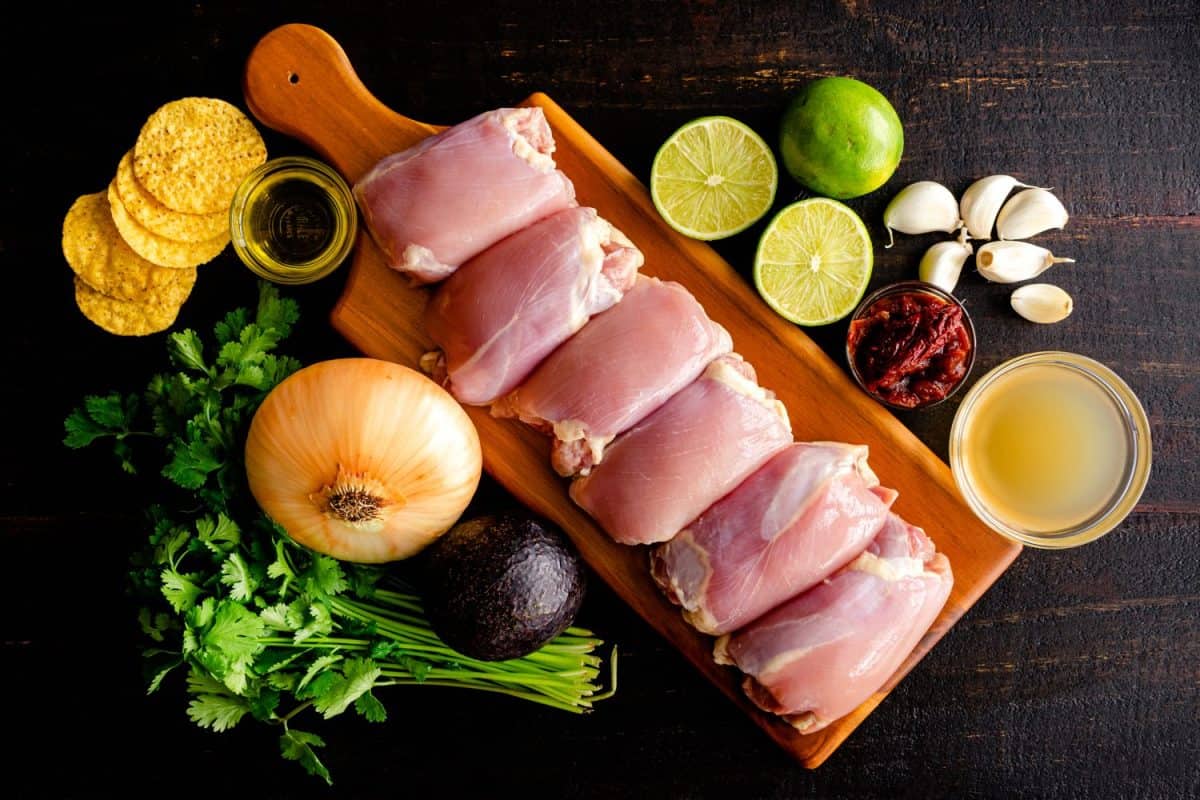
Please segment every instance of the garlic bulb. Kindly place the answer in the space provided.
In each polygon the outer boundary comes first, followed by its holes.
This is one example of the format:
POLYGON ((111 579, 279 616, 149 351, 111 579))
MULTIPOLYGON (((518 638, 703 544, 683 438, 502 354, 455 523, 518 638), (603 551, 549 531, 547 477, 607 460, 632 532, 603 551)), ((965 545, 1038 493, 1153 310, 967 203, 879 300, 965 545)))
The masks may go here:
POLYGON ((990 281, 1001 283, 1014 283, 1030 279, 1037 276, 1056 263, 1074 263, 1074 259, 1055 257, 1049 250, 1029 243, 1013 241, 994 241, 981 246, 976 255, 976 265, 980 274, 990 281))
POLYGON ((394 363, 363 357, 320 362, 294 373, 270 392, 252 419, 244 458, 251 492, 265 512, 297 542, 339 559, 375 564, 405 558, 418 552, 455 523, 475 493, 481 472, 481 446, 468 415, 449 393, 420 373, 394 363))
POLYGON ((992 175, 977 180, 967 188, 960 201, 960 214, 970 237, 976 239, 990 239, 992 229, 1003 204, 1014 187, 1029 187, 1009 175, 992 175))
POLYGON ((957 241, 938 242, 928 249, 922 258, 919 267, 919 279, 934 285, 951 294, 957 283, 966 259, 974 252, 970 244, 957 241))
POLYGON ((909 234, 940 232, 952 233, 961 226, 958 204, 948 189, 940 184, 932 181, 919 181, 903 188, 890 202, 885 210, 883 219, 889 234, 888 248, 894 244, 893 231, 909 234))
POLYGON ((1020 316, 1034 323, 1048 324, 1058 322, 1070 315, 1073 309, 1073 301, 1069 294, 1058 286, 1042 283, 1025 285, 1015 290, 1010 299, 1011 306, 1020 316))
POLYGON ((1059 199, 1048 190, 1037 188, 1031 188, 1016 194, 1002 207, 996 222, 998 237, 1003 240, 1026 239, 1048 230, 1064 228, 1068 220, 1068 213, 1059 199))

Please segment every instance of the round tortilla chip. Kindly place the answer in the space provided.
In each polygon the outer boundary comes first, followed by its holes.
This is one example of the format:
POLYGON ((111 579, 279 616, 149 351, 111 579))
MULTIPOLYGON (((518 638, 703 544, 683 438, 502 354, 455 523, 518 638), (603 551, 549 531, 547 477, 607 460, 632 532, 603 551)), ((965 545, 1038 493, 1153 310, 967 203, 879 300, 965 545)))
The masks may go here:
POLYGON ((99 292, 75 275, 74 282, 76 304, 85 317, 104 330, 114 334, 128 336, 142 336, 165 330, 174 322, 182 305, 182 300, 178 304, 160 299, 152 297, 143 302, 136 302, 114 298, 99 292))
POLYGON ((229 229, 229 212, 217 212, 209 214, 190 214, 173 210, 163 205, 138 182, 134 173, 132 151, 128 151, 122 158, 118 166, 116 177, 117 192, 125 209, 133 220, 154 234, 177 241, 194 243, 213 239, 229 229))
POLYGON ((123 239, 114 224, 105 191, 78 197, 66 215, 63 226, 62 245, 64 255, 71 269, 88 285, 102 293, 118 299, 139 302, 159 293, 182 293, 179 300, 181 305, 193 286, 196 276, 196 269, 173 269, 156 266, 136 254, 123 239))
POLYGON ((189 97, 167 103, 154 112, 143 125, 134 148, 133 167, 136 178, 146 190, 168 208, 187 213, 210 213, 227 211, 234 192, 244 176, 267 159, 265 144, 255 126, 236 106, 215 98, 189 97))
POLYGON ((174 268, 192 268, 208 262, 215 258, 230 242, 230 232, 226 230, 216 238, 196 243, 180 242, 158 236, 140 225, 129 215, 121 200, 115 182, 109 184, 107 196, 113 221, 120 234, 133 251, 148 261, 159 266, 174 268))

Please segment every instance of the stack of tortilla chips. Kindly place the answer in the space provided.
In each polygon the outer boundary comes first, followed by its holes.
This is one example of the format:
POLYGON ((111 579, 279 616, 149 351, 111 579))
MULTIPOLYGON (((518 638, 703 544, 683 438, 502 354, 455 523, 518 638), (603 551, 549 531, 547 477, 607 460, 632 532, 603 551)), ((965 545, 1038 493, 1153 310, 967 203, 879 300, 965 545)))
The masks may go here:
POLYGON ((75 300, 83 315, 106 331, 121 335, 145 335, 165 330, 173 323, 196 281, 197 267, 213 260, 230 243, 229 204, 243 177, 266 160, 266 147, 254 124, 236 107, 219 99, 191 97, 169 102, 151 115, 142 128, 134 148, 123 156, 108 190, 78 197, 68 212, 63 225, 63 254, 75 273, 75 300))

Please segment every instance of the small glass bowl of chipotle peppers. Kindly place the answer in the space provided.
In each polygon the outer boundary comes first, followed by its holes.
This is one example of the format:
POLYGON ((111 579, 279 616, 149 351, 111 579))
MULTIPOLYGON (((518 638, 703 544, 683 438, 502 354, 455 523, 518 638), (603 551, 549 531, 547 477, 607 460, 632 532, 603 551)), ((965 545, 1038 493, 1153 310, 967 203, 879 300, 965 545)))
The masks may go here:
POLYGON ((973 365, 975 357, 975 330, 970 318, 962 304, 952 295, 928 283, 912 280, 890 284, 867 295, 851 317, 846 347, 851 374, 861 388, 881 403, 893 409, 908 410, 930 407, 950 397, 962 386, 973 365))

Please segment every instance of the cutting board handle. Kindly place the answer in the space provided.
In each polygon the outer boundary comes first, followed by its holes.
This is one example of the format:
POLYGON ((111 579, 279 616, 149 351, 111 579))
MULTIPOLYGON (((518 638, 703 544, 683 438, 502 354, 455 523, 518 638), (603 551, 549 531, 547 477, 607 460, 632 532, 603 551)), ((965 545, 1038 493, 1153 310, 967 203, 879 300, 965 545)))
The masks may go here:
POLYGON ((326 32, 309 24, 287 24, 270 31, 256 45, 247 59, 242 85, 248 109, 266 126, 300 140, 335 166, 353 184, 375 163, 364 154, 401 151, 438 129, 395 113, 372 95, 356 74, 343 48, 326 32))

